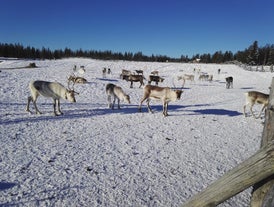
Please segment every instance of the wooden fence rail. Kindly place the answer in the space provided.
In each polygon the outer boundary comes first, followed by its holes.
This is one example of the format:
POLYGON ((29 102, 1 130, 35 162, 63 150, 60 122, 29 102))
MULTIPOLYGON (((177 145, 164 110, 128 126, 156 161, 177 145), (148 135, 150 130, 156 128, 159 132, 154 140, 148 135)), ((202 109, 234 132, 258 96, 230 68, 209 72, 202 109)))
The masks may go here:
MULTIPOLYGON (((274 171, 272 175, 272 176, 269 177, 257 183, 253 186, 253 191, 251 201, 251 207, 274 207, 274 171)), ((261 146, 262 147, 266 146, 269 143, 274 141, 274 79, 273 77, 272 81, 269 100, 269 104, 266 111, 266 118, 262 137, 261 146)))
POLYGON ((183 205, 183 207, 211 207, 216 206, 221 203, 249 187, 253 186, 253 191, 250 205, 253 207, 274 207, 274 77, 272 80, 270 95, 270 101, 266 111, 266 116, 262 140, 261 145, 261 149, 254 155, 240 164, 220 178, 201 192, 196 195, 183 205))

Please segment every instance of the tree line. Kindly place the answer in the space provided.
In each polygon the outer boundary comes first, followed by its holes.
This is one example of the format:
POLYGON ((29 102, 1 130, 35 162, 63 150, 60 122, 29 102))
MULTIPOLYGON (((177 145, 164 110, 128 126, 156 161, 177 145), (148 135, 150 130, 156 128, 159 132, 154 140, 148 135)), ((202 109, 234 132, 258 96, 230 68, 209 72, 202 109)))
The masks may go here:
POLYGON ((258 41, 254 41, 250 46, 242 51, 239 51, 234 54, 230 51, 217 51, 212 54, 197 54, 190 57, 183 55, 179 58, 175 58, 169 57, 165 55, 153 55, 149 56, 145 55, 141 52, 131 53, 133 52, 127 52, 123 53, 119 52, 113 52, 110 50, 103 51, 89 50, 84 50, 80 49, 74 51, 68 48, 63 49, 51 50, 48 48, 42 47, 42 49, 38 49, 30 46, 25 47, 21 44, 14 44, 0 43, 0 57, 13 58, 43 59, 57 59, 73 57, 82 57, 105 60, 120 60, 139 61, 162 62, 189 62, 198 61, 202 63, 223 63, 235 61, 250 65, 274 65, 274 44, 268 44, 259 48, 258 41))

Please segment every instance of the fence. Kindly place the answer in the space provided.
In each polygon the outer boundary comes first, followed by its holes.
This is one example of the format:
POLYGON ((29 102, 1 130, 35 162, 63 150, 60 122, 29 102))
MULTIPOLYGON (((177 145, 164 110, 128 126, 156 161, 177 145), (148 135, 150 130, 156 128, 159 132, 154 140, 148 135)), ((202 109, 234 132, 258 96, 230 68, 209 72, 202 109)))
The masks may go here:
POLYGON ((246 189, 253 186, 252 199, 251 197, 250 207, 274 207, 274 77, 272 81, 268 106, 266 110, 265 121, 261 144, 261 149, 257 153, 234 168, 201 192, 196 195, 184 204, 183 207, 211 207, 216 206, 221 203, 246 189))

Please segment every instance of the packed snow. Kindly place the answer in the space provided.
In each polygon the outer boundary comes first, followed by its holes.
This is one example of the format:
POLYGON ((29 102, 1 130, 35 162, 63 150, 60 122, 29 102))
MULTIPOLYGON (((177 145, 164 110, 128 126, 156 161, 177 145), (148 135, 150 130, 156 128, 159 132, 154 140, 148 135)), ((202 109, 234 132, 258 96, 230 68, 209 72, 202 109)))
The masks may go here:
MULTIPOLYGON (((113 61, 105 61, 81 58, 70 58, 58 60, 34 60, 4 59, 0 60, 0 132, 0 174, 0 205, 7 206, 132 206, 153 206, 158 207, 179 206, 237 165, 255 153, 260 147, 264 118, 254 119, 248 112, 248 117, 243 117, 244 91, 255 90, 268 93, 273 74, 269 72, 249 71, 232 64, 202 64, 113 61), (177 80, 177 76, 185 74, 195 74, 195 82, 186 81, 181 99, 170 103, 168 108, 169 116, 163 117, 161 102, 152 101, 151 105, 154 112, 149 114, 145 103, 142 107, 142 112, 138 112, 138 106, 143 94, 143 86, 139 89, 139 83, 134 83, 132 89, 129 82, 120 79, 121 69, 134 70, 144 70, 144 76, 147 78, 151 71, 158 70, 160 76, 166 80, 158 85, 182 89, 182 82, 177 80), (37 105, 42 114, 36 115, 31 103, 31 114, 25 111, 28 96, 30 96, 28 85, 31 80, 58 81, 67 87, 67 77, 73 73, 87 79, 87 84, 74 84, 74 89, 80 94, 76 96, 76 104, 61 99, 61 108, 64 114, 60 116, 53 116, 53 99, 38 97, 37 105), (108 108, 105 87, 108 82, 122 87, 130 97, 131 103, 121 103, 121 110, 108 108), (198 71, 213 75, 213 81, 198 81, 198 71), (226 90, 225 81, 226 76, 233 76, 234 80, 233 88, 226 90), (110 68, 112 73, 103 78, 102 71, 103 67, 110 68), (75 65, 79 68, 84 67, 85 73, 73 69, 75 65), (38 68, 26 68, 33 61, 38 68), (220 75, 216 72, 221 69, 220 75)), ((250 188, 218 206, 225 207, 248 207, 252 189, 250 188)), ((258 113, 261 106, 257 106, 253 109, 258 113)))

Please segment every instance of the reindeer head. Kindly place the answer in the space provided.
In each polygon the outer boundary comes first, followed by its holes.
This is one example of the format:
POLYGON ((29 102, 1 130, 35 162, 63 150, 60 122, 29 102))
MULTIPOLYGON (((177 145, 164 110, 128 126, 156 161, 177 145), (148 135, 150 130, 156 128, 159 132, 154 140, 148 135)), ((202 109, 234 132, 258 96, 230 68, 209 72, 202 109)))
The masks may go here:
POLYGON ((65 99, 71 102, 76 102, 75 95, 76 93, 78 95, 80 93, 78 93, 73 90, 67 90, 65 95, 65 99))
POLYGON ((179 100, 181 98, 181 94, 184 92, 181 90, 177 90, 175 91, 177 96, 177 100, 179 100))
POLYGON ((76 102, 75 95, 75 94, 79 95, 79 93, 75 91, 74 92, 74 87, 72 88, 71 89, 68 85, 68 89, 66 90, 65 99, 71 102, 76 102))
POLYGON ((129 104, 130 104, 130 96, 129 95, 125 95, 124 100, 126 102, 129 104))

